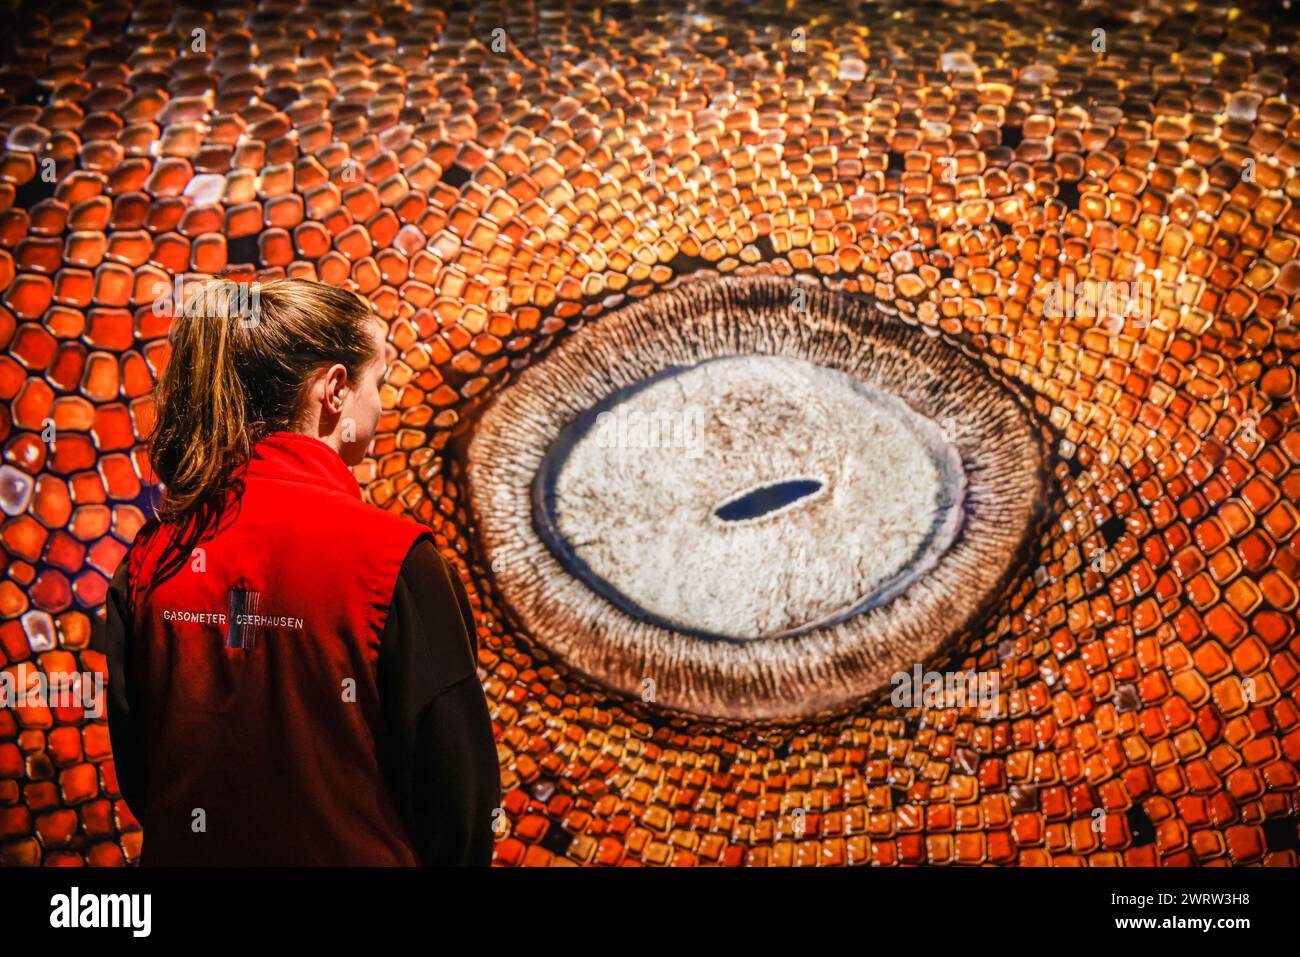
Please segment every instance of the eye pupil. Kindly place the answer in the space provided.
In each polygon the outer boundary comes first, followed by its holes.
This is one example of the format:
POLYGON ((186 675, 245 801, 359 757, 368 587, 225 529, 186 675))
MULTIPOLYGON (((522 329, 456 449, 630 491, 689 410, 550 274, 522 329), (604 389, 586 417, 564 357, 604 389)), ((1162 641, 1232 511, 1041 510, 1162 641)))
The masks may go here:
POLYGON ((725 523, 756 519, 777 510, 786 508, 820 490, 824 483, 814 479, 790 479, 767 484, 751 490, 726 502, 714 510, 714 515, 725 523))

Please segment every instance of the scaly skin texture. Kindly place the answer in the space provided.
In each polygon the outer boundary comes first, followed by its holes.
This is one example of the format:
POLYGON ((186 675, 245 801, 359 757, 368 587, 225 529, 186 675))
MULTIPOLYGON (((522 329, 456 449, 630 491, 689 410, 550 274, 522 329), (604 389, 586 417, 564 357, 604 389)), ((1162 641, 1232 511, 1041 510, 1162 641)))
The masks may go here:
MULTIPOLYGON (((499 865, 742 864, 1296 865, 1299 733, 1297 607, 1300 433, 1296 409, 1300 130, 1300 41, 1275 4, 889 2, 860 5, 621 5, 504 3, 427 9, 406 4, 222 4, 217 14, 165 2, 84 4, 19 17, 0 74, 0 440, 4 449, 0 653, 5 670, 103 670, 87 641, 110 576, 150 507, 148 390, 166 359, 168 317, 154 315, 155 286, 179 273, 322 279, 365 294, 390 324, 391 358, 380 437, 358 475, 371 502, 428 523, 472 591, 505 791, 496 855, 499 865), (610 693, 547 652, 547 636, 515 630, 467 507, 462 451, 480 406, 565 334, 691 273, 795 275, 854 296, 983 360, 996 387, 1020 391, 1049 440, 1054 480, 1041 534, 980 622, 924 666, 998 672, 998 711, 896 708, 868 687, 852 711, 792 725, 718 724, 610 693), (1048 308, 1051 281, 1141 279, 1156 295, 1149 322, 1112 329, 1048 308)), ((74 708, 0 709, 0 863, 121 864, 136 860, 143 836, 117 791, 105 725, 74 708)))

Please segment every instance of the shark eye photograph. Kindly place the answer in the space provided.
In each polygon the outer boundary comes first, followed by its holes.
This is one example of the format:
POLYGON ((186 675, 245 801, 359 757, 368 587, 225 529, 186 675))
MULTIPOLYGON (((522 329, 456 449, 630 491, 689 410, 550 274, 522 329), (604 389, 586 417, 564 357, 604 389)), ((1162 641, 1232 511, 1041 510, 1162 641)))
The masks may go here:
POLYGON ((1252 929, 1294 926, 1277 869, 1300 868, 1300 10, 1288 0, 0 0, 0 853, 7 914, 18 934, 192 940, 374 941, 374 914, 545 936, 505 911, 593 917, 624 936, 649 913, 709 940, 774 944, 754 904, 798 900, 825 913, 873 910, 927 928, 941 899, 1038 935, 1191 929, 1226 950, 1252 929))

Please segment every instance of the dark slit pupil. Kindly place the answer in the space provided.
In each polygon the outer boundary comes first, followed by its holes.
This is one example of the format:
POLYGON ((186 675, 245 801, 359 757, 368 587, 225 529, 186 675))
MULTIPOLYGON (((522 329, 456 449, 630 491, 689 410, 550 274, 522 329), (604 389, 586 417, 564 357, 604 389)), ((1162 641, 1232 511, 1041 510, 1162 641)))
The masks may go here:
POLYGON ((819 490, 823 486, 820 481, 808 479, 797 479, 777 482, 755 489, 718 507, 714 514, 723 521, 737 521, 756 518, 790 504, 819 490))

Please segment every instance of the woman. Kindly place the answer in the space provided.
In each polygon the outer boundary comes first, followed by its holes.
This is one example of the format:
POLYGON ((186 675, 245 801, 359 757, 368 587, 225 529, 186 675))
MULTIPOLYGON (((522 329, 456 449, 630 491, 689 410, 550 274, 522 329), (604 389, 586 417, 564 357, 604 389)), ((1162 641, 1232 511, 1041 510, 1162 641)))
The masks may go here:
POLYGON ((156 426, 150 441, 150 462, 165 490, 157 518, 143 527, 112 581, 101 639, 109 671, 109 728, 121 794, 144 827, 141 864, 487 865, 501 785, 490 719, 476 671, 477 644, 471 607, 460 579, 437 552, 428 528, 365 503, 349 467, 361 461, 382 413, 378 389, 385 367, 385 327, 361 298, 340 289, 300 280, 281 280, 248 290, 219 280, 204 285, 173 322, 171 357, 155 391, 156 426))

